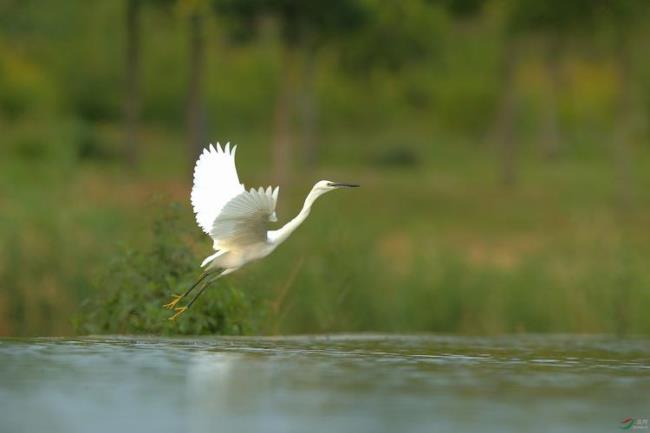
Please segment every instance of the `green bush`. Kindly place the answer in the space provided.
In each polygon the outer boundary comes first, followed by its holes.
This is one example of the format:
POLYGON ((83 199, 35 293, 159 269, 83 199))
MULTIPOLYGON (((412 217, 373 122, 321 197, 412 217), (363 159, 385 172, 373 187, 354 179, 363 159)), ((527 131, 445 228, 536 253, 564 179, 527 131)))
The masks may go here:
POLYGON ((198 259, 189 248, 179 221, 179 206, 174 205, 167 209, 154 221, 151 239, 146 249, 136 251, 128 248, 122 248, 108 264, 103 274, 98 278, 95 289, 97 295, 83 303, 81 313, 75 323, 78 333, 89 334, 145 333, 166 334, 243 334, 254 330, 251 303, 244 293, 228 284, 227 280, 221 280, 206 290, 198 301, 186 312, 175 321, 167 320, 174 313, 161 307, 168 301, 172 294, 184 292, 199 276, 198 259))

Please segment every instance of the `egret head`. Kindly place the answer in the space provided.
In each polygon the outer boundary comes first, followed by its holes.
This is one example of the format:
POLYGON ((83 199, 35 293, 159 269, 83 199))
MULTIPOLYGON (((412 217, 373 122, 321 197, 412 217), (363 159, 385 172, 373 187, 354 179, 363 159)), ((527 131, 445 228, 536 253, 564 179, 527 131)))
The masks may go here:
POLYGON ((322 193, 341 188, 349 188, 358 187, 361 185, 355 184, 335 182, 326 180, 321 180, 314 185, 313 190, 318 191, 322 193))
POLYGON ((341 183, 325 180, 321 180, 315 184, 311 191, 308 195, 306 199, 305 204, 309 207, 317 198, 330 191, 341 188, 347 188, 358 187, 359 185, 355 184, 341 183))

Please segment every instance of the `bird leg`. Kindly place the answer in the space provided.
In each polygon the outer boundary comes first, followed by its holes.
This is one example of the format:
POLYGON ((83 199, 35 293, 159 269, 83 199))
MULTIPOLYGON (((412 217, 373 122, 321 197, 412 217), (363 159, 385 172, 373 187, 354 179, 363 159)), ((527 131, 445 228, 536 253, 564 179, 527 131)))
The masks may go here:
POLYGON ((176 313, 168 319, 173 321, 188 309, 188 307, 179 307, 175 308, 176 313))
POLYGON ((172 300, 168 303, 163 305, 163 308, 170 309, 168 310, 174 309, 177 303, 186 296, 190 294, 198 284, 202 281, 209 275, 207 271, 202 274, 202 276, 182 295, 173 295, 172 300))
MULTIPOLYGON (((181 307, 176 307, 175 309, 176 313, 168 319, 171 320, 175 320, 190 307, 203 292, 210 284, 210 283, 218 278, 218 275, 217 277, 205 282, 197 294, 190 302, 187 306, 181 307)), ((183 297, 189 293, 192 290, 189 290, 183 297)), ((199 282, 204 279, 204 275, 199 282)), ((198 281, 197 283, 194 287, 198 286, 198 281)))
POLYGON ((172 300, 168 303, 163 305, 163 308, 169 309, 169 310, 173 309, 176 305, 183 297, 183 295, 172 295, 172 300))
MULTIPOLYGON (((219 278, 232 272, 233 272, 239 268, 228 268, 215 277, 210 279, 206 282, 203 285, 199 291, 191 301, 184 307, 176 307, 175 309, 176 313, 168 319, 170 320, 174 320, 192 306, 192 305, 201 295, 210 284, 219 278)), ((206 272, 197 283, 184 294, 181 298, 185 296, 195 288, 198 284, 201 281, 209 274, 206 272)))
POLYGON ((189 303, 186 308, 192 307, 191 306, 199 297, 207 287, 208 286, 213 282, 221 277, 233 272, 239 268, 228 268, 215 277, 209 280, 200 290, 196 295, 189 303))
POLYGON ((207 282, 200 290, 195 296, 189 303, 186 308, 189 308, 199 297, 210 284, 212 282, 215 280, 216 280, 216 278, 207 282))

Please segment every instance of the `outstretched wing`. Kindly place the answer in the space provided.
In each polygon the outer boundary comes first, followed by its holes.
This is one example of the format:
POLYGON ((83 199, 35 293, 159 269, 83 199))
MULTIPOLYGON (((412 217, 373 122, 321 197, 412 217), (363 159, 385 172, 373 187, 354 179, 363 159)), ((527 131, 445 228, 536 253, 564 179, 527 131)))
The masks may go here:
POLYGON ((205 233, 210 234, 215 220, 226 204, 236 196, 245 191, 244 186, 240 183, 235 166, 235 154, 237 146, 230 147, 227 143, 223 150, 218 142, 215 148, 212 144, 203 151, 196 163, 194 171, 194 182, 191 194, 191 201, 198 225, 202 228, 205 233))
POLYGON ((273 189, 269 186, 265 191, 261 186, 258 190, 252 189, 244 191, 229 201, 223 208, 215 220, 210 233, 215 242, 215 248, 233 248, 265 242, 267 237, 267 225, 274 215, 278 195, 279 187, 273 189))

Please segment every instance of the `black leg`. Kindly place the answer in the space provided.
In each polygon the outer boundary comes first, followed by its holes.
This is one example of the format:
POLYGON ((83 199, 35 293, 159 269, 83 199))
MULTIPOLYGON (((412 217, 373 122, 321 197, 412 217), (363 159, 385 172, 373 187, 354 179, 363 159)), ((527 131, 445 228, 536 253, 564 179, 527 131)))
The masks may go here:
POLYGON ((171 301, 163 306, 164 308, 171 309, 175 308, 175 307, 179 301, 191 293, 209 274, 206 270, 201 276, 183 295, 174 295, 171 301))
MULTIPOLYGON (((199 291, 187 306, 174 308, 176 303, 177 301, 173 301, 173 305, 168 309, 175 308, 176 313, 168 320, 174 320, 191 307, 191 306, 201 295, 210 284, 222 276, 231 273, 238 268, 230 268, 232 269, 227 269, 219 274, 213 278, 205 282, 199 291)), ((192 289, 198 285, 201 280, 202 280, 206 277, 207 273, 202 276, 199 282, 196 283, 184 296, 188 294, 192 289)))
POLYGON ((181 299, 185 297, 191 293, 194 289, 194 288, 198 286, 198 284, 206 278, 209 274, 206 270, 201 277, 179 298, 181 299))
POLYGON ((210 280, 204 284, 202 288, 200 290, 195 296, 189 303, 186 308, 190 308, 193 303, 197 300, 204 291, 216 278, 215 278, 211 280, 210 280))

